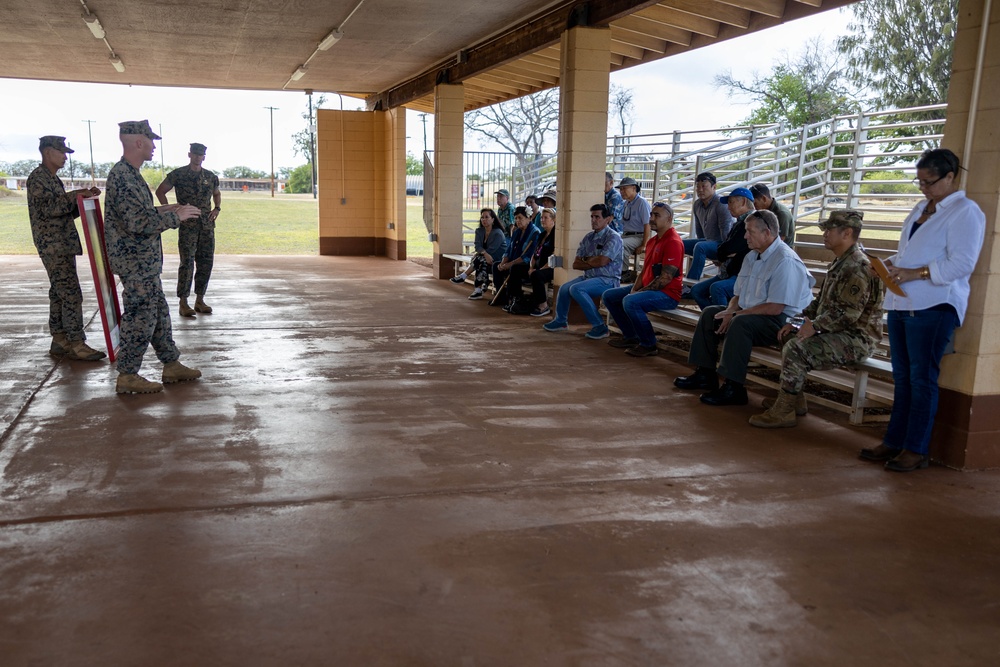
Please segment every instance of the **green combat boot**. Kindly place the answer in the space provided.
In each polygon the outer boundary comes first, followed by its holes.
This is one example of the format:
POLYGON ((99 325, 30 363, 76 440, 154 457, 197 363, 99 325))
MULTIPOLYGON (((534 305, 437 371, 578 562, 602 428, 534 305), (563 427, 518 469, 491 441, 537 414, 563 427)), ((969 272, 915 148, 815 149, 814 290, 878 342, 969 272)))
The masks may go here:
POLYGON ((198 379, 202 375, 200 370, 189 368, 185 366, 178 361, 174 361, 165 365, 163 369, 162 378, 162 383, 173 383, 198 379))
POLYGON ((764 413, 750 417, 749 423, 754 426, 764 428, 783 428, 796 426, 796 396, 785 392, 781 391, 771 407, 764 413))
POLYGON ((85 341, 82 340, 70 342, 66 355, 67 359, 90 361, 95 361, 100 360, 106 357, 106 353, 94 349, 87 345, 85 341))
POLYGON ((119 374, 116 383, 116 393, 122 394, 129 393, 156 393, 163 390, 162 384, 149 381, 137 374, 119 374))
MULTIPOLYGON (((805 392, 801 392, 795 396, 795 414, 798 416, 805 416, 808 412, 808 404, 805 392)), ((766 398, 762 402, 762 407, 766 410, 770 408, 774 405, 776 399, 766 398)))
POLYGON ((68 352, 70 344, 65 334, 63 333, 53 335, 49 353, 55 356, 60 356, 64 355, 68 352))

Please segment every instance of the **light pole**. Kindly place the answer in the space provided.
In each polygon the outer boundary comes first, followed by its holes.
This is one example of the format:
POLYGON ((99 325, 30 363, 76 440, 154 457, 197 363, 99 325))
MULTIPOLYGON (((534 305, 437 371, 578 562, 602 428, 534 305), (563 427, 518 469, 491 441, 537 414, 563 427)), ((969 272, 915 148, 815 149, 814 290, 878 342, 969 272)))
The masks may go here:
POLYGON ((159 133, 161 137, 160 142, 161 166, 161 175, 165 175, 164 155, 164 151, 162 141, 162 122, 159 126, 159 133))
POLYGON ((309 99, 309 120, 310 142, 310 154, 312 177, 312 192, 315 200, 317 197, 317 174, 315 154, 316 149, 315 138, 315 123, 313 114, 312 99, 313 89, 306 89, 306 93, 309 99))
POLYGON ((92 140, 91 125, 96 121, 88 120, 82 121, 88 124, 88 139, 90 150, 91 172, 92 185, 96 187, 95 168, 93 155, 92 140))
POLYGON ((270 125, 271 147, 271 172, 270 176, 271 184, 271 193, 272 199, 275 195, 275 184, 274 161, 273 134, 273 111, 280 109, 278 107, 267 106, 263 108, 270 110, 270 125))
POLYGON ((419 116, 423 124, 423 149, 425 154, 427 151, 427 134, 426 130, 427 114, 422 112, 419 116))

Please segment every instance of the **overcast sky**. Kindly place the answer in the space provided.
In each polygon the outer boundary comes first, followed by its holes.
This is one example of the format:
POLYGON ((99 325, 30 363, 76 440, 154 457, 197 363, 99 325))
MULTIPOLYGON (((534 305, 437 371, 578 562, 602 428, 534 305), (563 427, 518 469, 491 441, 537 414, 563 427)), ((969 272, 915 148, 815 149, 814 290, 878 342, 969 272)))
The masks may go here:
MULTIPOLYGON (((271 138, 269 106, 274 107, 274 168, 298 166, 306 161, 293 155, 291 135, 306 125, 300 114, 307 109, 307 97, 302 93, 163 88, 0 79, 0 160, 38 159, 38 137, 49 134, 66 136, 78 160, 89 163, 88 120, 92 120, 93 149, 95 162, 117 161, 121 155, 117 124, 121 120, 147 119, 162 138, 155 159, 159 162, 161 150, 166 165, 187 164, 188 143, 199 142, 208 145, 206 168, 217 169, 243 164, 266 172, 270 170, 271 138)), ((845 32, 851 13, 841 10, 833 10, 771 29, 612 74, 612 82, 633 89, 636 112, 633 133, 640 134, 711 128, 734 124, 748 114, 749 106, 728 98, 711 83, 715 75, 731 68, 736 76, 746 76, 755 70, 766 72, 783 51, 797 53, 809 39, 818 36, 829 42, 845 32)), ((408 150, 418 156, 423 148, 422 124, 416 112, 407 112, 408 150)), ((361 108, 361 101, 344 97, 344 109, 361 108)), ((340 97, 330 94, 327 108, 339 108, 340 97)), ((428 143, 434 142, 428 117, 428 143)), ((475 142, 467 142, 467 150, 479 149, 475 142)))

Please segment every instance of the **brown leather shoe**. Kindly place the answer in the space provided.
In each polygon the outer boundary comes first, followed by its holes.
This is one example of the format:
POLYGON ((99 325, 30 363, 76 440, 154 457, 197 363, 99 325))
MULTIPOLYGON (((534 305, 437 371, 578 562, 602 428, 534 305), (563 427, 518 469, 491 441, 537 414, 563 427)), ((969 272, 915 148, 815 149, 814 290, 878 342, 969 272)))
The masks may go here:
POLYGON ((885 462, 897 456, 902 450, 890 447, 884 443, 872 448, 864 448, 859 451, 859 458, 864 460, 876 462, 885 462))
POLYGON ((929 467, 929 457, 918 454, 908 450, 902 450, 897 456, 885 462, 885 469, 890 471, 901 472, 909 472, 929 467))

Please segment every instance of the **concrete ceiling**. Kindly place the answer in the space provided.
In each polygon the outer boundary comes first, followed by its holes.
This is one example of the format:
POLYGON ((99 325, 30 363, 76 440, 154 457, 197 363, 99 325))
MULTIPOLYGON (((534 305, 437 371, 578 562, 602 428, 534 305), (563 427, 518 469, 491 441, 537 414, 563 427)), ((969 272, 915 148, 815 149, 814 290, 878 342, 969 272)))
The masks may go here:
MULTIPOLYGON (((369 98, 369 107, 401 104, 427 111, 434 110, 428 87, 441 78, 466 84, 466 108, 476 108, 559 84, 558 33, 581 7, 581 2, 522 0, 271 0, 84 0, 106 31, 105 41, 94 37, 82 17, 86 7, 78 0, 0 0, 0 76, 15 78, 211 88, 330 91, 369 98), (328 51, 315 51, 319 41, 341 25, 345 36, 328 51), (124 73, 116 72, 109 60, 109 45, 125 65, 124 73), (309 60, 308 72, 298 81, 289 81, 292 72, 309 60)), ((636 65, 846 4, 848 0, 665 0, 661 1, 596 0, 586 4, 595 24, 612 26, 612 70, 636 65)))

